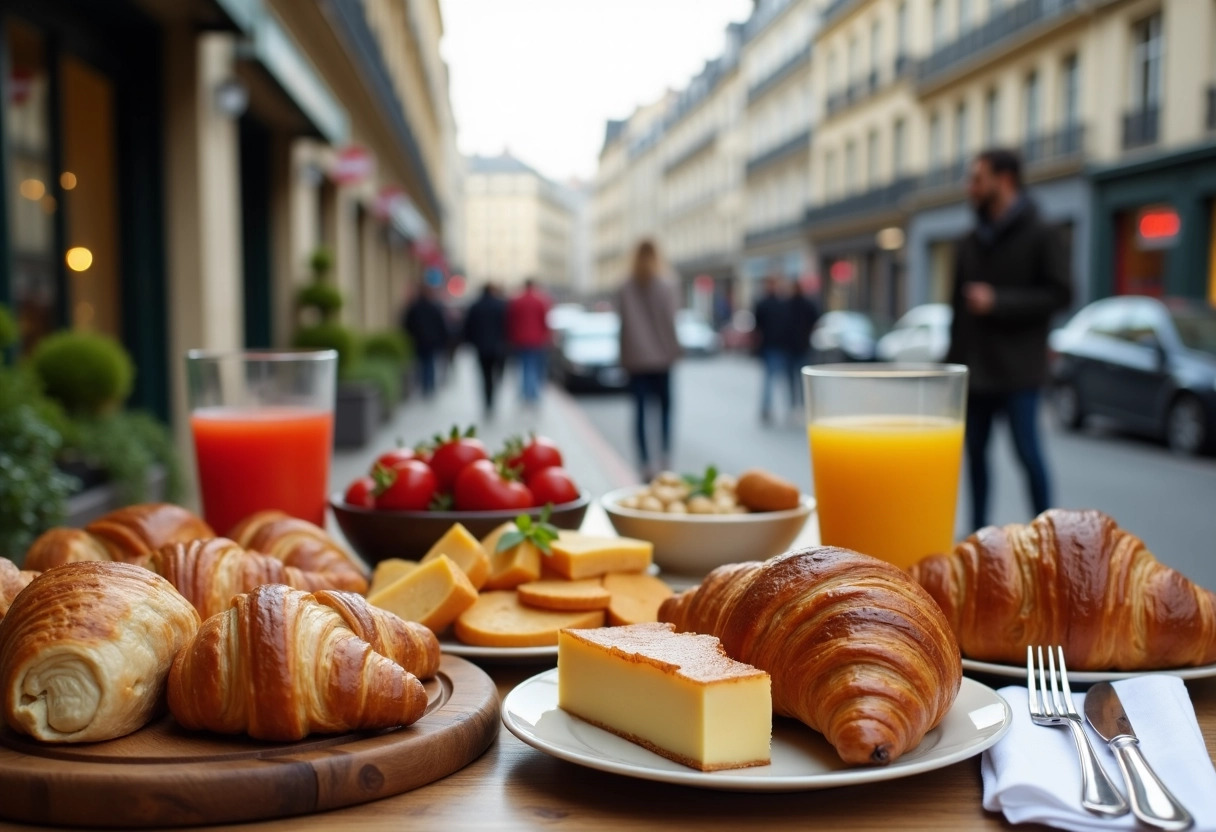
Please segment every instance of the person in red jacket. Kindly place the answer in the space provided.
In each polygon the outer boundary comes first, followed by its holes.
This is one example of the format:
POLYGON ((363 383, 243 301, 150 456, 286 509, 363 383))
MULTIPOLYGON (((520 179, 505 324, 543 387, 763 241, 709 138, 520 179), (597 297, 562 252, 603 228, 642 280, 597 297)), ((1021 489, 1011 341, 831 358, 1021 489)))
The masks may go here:
POLYGON ((522 397, 526 406, 533 407, 539 405, 540 393, 544 381, 547 355, 551 340, 551 333, 547 323, 547 316, 551 303, 547 296, 537 287, 534 280, 528 279, 525 283, 524 291, 513 299, 508 306, 507 319, 508 340, 518 359, 522 381, 522 397))

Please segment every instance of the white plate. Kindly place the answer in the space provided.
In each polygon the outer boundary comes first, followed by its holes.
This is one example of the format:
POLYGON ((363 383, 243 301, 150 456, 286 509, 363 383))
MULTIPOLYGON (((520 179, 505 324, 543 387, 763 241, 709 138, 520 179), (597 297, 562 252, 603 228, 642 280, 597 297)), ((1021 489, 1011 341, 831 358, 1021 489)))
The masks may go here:
POLYGON ((704 788, 737 791, 789 791, 828 788, 900 778, 950 765, 976 755, 996 743, 1010 727, 1012 715, 1009 706, 994 690, 965 677, 956 701, 940 725, 926 735, 920 745, 887 767, 848 767, 820 734, 791 719, 775 719, 770 765, 716 772, 701 772, 672 761, 566 713, 557 707, 557 669, 550 670, 524 681, 509 693, 502 704, 502 719, 507 728, 522 741, 552 756, 596 769, 643 779, 704 788))
MULTIPOLYGON (((1172 669, 1157 669, 1137 671, 1076 671, 1068 668, 1068 677, 1070 682, 1081 683, 1092 683, 1133 678, 1150 674, 1163 674, 1176 676, 1185 680, 1216 677, 1216 664, 1202 666, 1172 669)), ((963 658, 962 663, 964 671, 987 674, 1019 680, 1024 683, 1026 679, 1026 664, 1018 666, 980 661, 963 658)))
POLYGON ((472 660, 479 660, 484 662, 525 664, 534 663, 555 663, 558 649, 556 645, 533 647, 493 647, 468 645, 458 641, 448 635, 439 638, 441 652, 472 660))

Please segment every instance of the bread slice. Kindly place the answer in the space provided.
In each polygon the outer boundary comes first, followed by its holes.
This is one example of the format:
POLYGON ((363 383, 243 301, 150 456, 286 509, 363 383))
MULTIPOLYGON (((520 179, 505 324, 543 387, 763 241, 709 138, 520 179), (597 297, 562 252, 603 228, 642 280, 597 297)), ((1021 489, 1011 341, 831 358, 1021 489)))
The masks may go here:
POLYGON ((559 631, 565 628, 597 628, 603 625, 605 614, 601 611, 575 611, 561 612, 534 608, 523 605, 514 591, 491 591, 482 593, 475 603, 457 618, 454 627, 455 636, 465 644, 490 647, 524 647, 557 645, 559 631))
POLYGON ((375 594, 388 586, 404 575, 418 566, 418 562, 396 558, 388 558, 377 563, 374 569, 370 586, 367 593, 368 596, 375 594))
POLYGON ((608 590, 604 588, 599 578, 590 578, 576 581, 556 580, 540 580, 518 585, 517 590, 520 601, 527 606, 560 611, 579 611, 607 609, 612 596, 608 590))
POLYGON ((368 602, 391 612, 408 621, 418 622, 436 632, 441 631, 478 600, 478 593, 465 574, 453 560, 444 555, 440 556, 410 571, 388 587, 368 597, 368 602))
POLYGON ((658 610, 663 601, 672 596, 673 591, 666 583, 647 573, 610 573, 602 579, 603 588, 611 594, 611 600, 608 607, 608 622, 610 626, 615 626, 654 622, 658 621, 658 610))
POLYGON ((474 587, 479 589, 484 585, 490 574, 490 559, 483 545, 460 523, 455 523, 430 549, 422 560, 422 564, 434 559, 441 555, 445 555, 452 559, 465 573, 474 587))

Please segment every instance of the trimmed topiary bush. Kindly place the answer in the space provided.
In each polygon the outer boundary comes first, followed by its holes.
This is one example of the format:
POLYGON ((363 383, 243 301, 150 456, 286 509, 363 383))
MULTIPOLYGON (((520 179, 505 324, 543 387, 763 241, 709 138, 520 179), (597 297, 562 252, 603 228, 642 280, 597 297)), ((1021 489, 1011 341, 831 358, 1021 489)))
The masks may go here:
POLYGON ((317 280, 321 280, 325 279, 333 268, 333 255, 331 250, 325 246, 319 246, 310 257, 309 264, 311 270, 317 280))
POLYGON ((340 290, 326 282, 316 282, 301 288, 297 295, 297 305, 303 309, 316 309, 319 314, 321 321, 328 322, 342 308, 343 300, 340 290))
POLYGON ((404 365, 410 360, 412 351, 408 338, 404 333, 392 329, 367 335, 363 341, 363 354, 365 358, 382 360, 396 365, 400 367, 404 365))
POLYGON ((394 409, 402 398, 402 376, 399 365, 391 361, 370 357, 359 360, 341 372, 341 379, 345 381, 359 381, 372 383, 379 391, 384 409, 388 412, 394 409))
POLYGON ((358 343, 353 333, 347 328, 337 323, 327 322, 304 327, 297 330, 293 342, 294 347, 306 349, 333 349, 337 351, 340 372, 358 362, 359 356, 358 343))
POLYGON ((47 396, 61 403, 70 415, 97 415, 120 406, 131 392, 135 371, 131 358, 121 344, 112 338, 99 334, 74 331, 64 331, 47 337, 37 343, 30 362, 47 396))

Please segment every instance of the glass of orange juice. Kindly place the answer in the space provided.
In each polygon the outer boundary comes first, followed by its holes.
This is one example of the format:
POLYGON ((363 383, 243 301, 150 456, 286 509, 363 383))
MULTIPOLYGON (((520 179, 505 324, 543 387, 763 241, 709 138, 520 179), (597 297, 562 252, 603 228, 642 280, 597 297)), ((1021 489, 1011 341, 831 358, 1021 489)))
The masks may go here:
POLYGON ((866 553, 905 568, 928 555, 953 550, 954 524, 962 455, 967 384, 967 367, 944 364, 810 365, 802 369, 813 477, 822 543, 866 553))
POLYGON ((192 349, 187 355, 187 374, 190 415, 204 518, 220 535, 227 534, 240 520, 258 511, 275 508, 323 527, 332 443, 337 361, 335 350, 216 352, 192 349))

